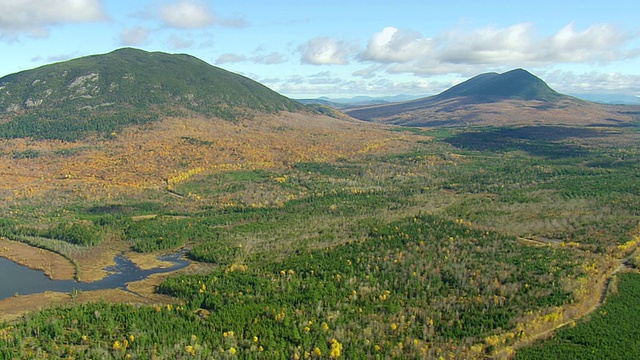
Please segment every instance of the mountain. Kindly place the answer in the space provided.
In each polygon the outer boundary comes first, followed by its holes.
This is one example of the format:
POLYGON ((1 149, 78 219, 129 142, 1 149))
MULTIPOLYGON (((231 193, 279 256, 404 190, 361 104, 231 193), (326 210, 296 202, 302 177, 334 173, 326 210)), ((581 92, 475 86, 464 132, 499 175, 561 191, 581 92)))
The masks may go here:
POLYGON ((541 124, 587 125, 602 124, 617 125, 638 120, 638 110, 592 103, 559 93, 548 86, 544 81, 524 69, 516 69, 501 74, 495 73, 481 74, 448 89, 437 95, 406 102, 342 109, 345 113, 357 119, 408 126, 469 126, 541 124))
POLYGON ((484 102, 493 101, 498 101, 507 99, 530 100, 553 101, 559 99, 562 95, 553 90, 542 80, 523 69, 516 69, 502 74, 494 73, 487 73, 476 76, 441 93, 435 96, 434 99, 443 100, 462 96, 471 97, 475 97, 484 102))
MULTIPOLYGON (((212 66, 191 56, 149 52, 132 49, 121 49, 108 54, 84 57, 14 74, 0 79, 0 169, 0 211, 6 214, 13 199, 47 199, 44 203, 65 203, 70 196, 102 205, 138 191, 171 189, 174 185, 196 175, 270 170, 277 179, 296 163, 333 161, 340 158, 349 159, 357 155, 399 148, 404 144, 396 134, 391 141, 388 128, 355 120, 329 107, 307 107, 283 96, 249 79, 212 66)), ((247 204, 282 203, 284 197, 249 198, 247 204)), ((254 187, 240 190, 251 196, 261 196, 262 190, 254 187)), ((192 203, 195 207, 210 206, 199 201, 192 203)), ((232 190, 223 189, 221 196, 232 190)), ((182 195, 189 199, 189 190, 182 195)), ((222 197, 219 203, 229 204, 222 197)))
POLYGON ((211 65, 190 55, 152 52, 129 48, 123 48, 107 54, 88 56, 17 73, 0 78, 0 136, 7 138, 24 137, 49 138, 71 140, 94 134, 108 134, 126 125, 152 122, 167 114, 179 114, 185 111, 230 120, 251 116, 256 112, 294 111, 304 109, 304 106, 275 92, 252 80, 211 65))

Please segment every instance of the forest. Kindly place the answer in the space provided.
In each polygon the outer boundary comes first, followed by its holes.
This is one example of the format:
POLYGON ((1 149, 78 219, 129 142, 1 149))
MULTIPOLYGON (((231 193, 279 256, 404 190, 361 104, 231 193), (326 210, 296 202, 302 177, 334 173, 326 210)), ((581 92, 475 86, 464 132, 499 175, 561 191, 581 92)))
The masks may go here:
MULTIPOLYGON (((640 151, 638 126, 584 128, 532 126, 515 128, 425 129, 390 127, 357 151, 337 151, 330 156, 306 156, 302 148, 297 159, 272 156, 270 162, 241 163, 252 156, 267 157, 271 150, 255 146, 256 155, 239 154, 237 167, 183 161, 159 185, 95 191, 66 191, 43 202, 43 196, 17 192, 2 208, 2 236, 28 242, 73 259, 91 249, 114 246, 141 254, 163 254, 184 249, 190 261, 208 266, 167 275, 154 290, 173 300, 151 305, 102 301, 56 306, 25 314, 20 320, 0 324, 0 358, 147 359, 208 358, 279 359, 346 358, 440 358, 625 358, 620 349, 639 349, 635 304, 640 294, 637 266, 640 262, 640 151), (389 148, 389 138, 403 145, 389 148)), ((215 138, 180 134, 182 147, 213 151, 222 147, 215 138)), ((61 158, 69 153, 43 151, 36 159, 61 158)), ((14 161, 27 161, 31 158, 3 152, 14 161)))

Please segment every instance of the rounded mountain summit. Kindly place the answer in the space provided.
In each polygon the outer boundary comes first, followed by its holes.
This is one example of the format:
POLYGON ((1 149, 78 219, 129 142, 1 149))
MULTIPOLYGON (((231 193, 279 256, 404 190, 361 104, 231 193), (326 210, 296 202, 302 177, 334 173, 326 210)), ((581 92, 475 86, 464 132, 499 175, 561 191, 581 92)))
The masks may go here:
POLYGON ((445 91, 434 97, 440 100, 463 96, 476 98, 476 100, 485 102, 496 101, 507 99, 528 100, 551 101, 557 100, 563 96, 549 87, 544 81, 523 69, 515 69, 501 74, 495 73, 485 73, 472 78, 445 91))

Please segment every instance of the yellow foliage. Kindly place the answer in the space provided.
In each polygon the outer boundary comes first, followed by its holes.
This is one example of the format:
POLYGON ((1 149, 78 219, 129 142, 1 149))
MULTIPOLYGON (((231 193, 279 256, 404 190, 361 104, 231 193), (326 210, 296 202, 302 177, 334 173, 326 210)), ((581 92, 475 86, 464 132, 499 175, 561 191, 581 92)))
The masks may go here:
POLYGON ((284 176, 274 178, 275 181, 279 183, 283 183, 287 181, 288 177, 287 175, 282 175, 284 176))
POLYGON ((475 344, 470 347, 470 351, 475 354, 481 354, 484 350, 484 345, 482 344, 475 344))
POLYGON ((340 343, 339 343, 335 338, 331 340, 331 346, 330 355, 329 353, 330 358, 339 358, 341 355, 342 348, 342 344, 340 343))
POLYGON ((595 262, 590 265, 586 265, 586 264, 582 266, 582 267, 586 274, 592 275, 596 274, 599 272, 597 267, 597 263, 595 262))
POLYGON ((233 263, 227 270, 227 272, 231 272, 236 271, 245 272, 248 270, 248 266, 244 264, 233 263))
POLYGON ((623 244, 618 245, 618 249, 623 252, 626 252, 633 249, 637 247, 638 244, 640 244, 640 236, 635 236, 630 240, 628 241, 623 244))
POLYGON ((196 167, 198 168, 191 169, 185 172, 181 172, 174 175, 169 176, 167 179, 167 189, 171 190, 178 184, 186 181, 193 176, 202 172, 205 170, 203 167, 196 167))
POLYGON ((495 347, 505 343, 505 341, 506 340, 497 335, 492 335, 485 338, 485 343, 489 346, 493 346, 495 347))
POLYGON ((194 347, 190 345, 186 345, 185 347, 185 351, 191 355, 193 356, 195 355, 195 351, 194 347))

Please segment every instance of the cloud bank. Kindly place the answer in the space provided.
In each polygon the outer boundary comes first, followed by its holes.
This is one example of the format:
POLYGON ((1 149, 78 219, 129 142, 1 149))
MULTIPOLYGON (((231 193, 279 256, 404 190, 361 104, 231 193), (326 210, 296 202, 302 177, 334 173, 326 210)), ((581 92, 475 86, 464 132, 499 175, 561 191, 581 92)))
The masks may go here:
POLYGON ((184 0, 183 1, 167 4, 160 8, 160 16, 162 21, 169 26, 180 29, 188 29, 205 28, 211 26, 214 22, 215 17, 214 16, 213 11, 206 3, 199 1, 184 0))
POLYGON ((624 47, 633 37, 608 24, 595 24, 583 30, 577 30, 574 24, 570 23, 551 35, 545 36, 538 34, 532 23, 522 23, 502 28, 490 26, 470 30, 454 29, 427 38, 418 32, 389 26, 371 36, 365 48, 359 50, 346 41, 332 38, 320 37, 311 40, 299 48, 304 63, 316 65, 339 64, 348 64, 352 59, 365 63, 381 65, 388 73, 410 73, 420 76, 425 76, 451 73, 464 74, 475 73, 481 68, 532 67, 564 63, 605 63, 638 56, 638 50, 629 50, 624 47))
POLYGON ((317 37, 300 46, 299 49, 302 55, 301 59, 302 63, 315 65, 340 64, 347 64, 349 55, 352 51, 352 47, 348 42, 326 37, 317 37))
POLYGON ((245 27, 249 24, 242 18, 218 18, 207 2, 194 0, 181 0, 181 1, 164 4, 159 10, 160 20, 167 26, 178 29, 198 29, 207 28, 216 25, 227 27, 233 27, 240 28, 245 27))
POLYGON ((73 23, 103 21, 108 18, 103 8, 100 0, 60 0, 50 1, 28 0, 0 0, 0 38, 6 38, 13 39, 22 34, 32 37, 48 37, 50 26, 60 25, 66 23, 73 23))
POLYGON ((149 36, 151 32, 148 28, 140 27, 135 27, 124 29, 120 34, 120 45, 127 46, 139 46, 144 44, 148 42, 149 36))
POLYGON ((376 34, 370 39, 366 50, 360 55, 363 60, 372 62, 389 64, 388 71, 394 73, 412 73, 416 75, 430 75, 446 73, 458 73, 467 74, 479 68, 534 67, 566 63, 605 63, 633 56, 624 46, 631 37, 608 24, 598 24, 579 31, 572 22, 548 37, 539 35, 531 23, 522 23, 503 28, 489 26, 467 31, 456 29, 428 38, 416 33, 389 27, 376 34))

